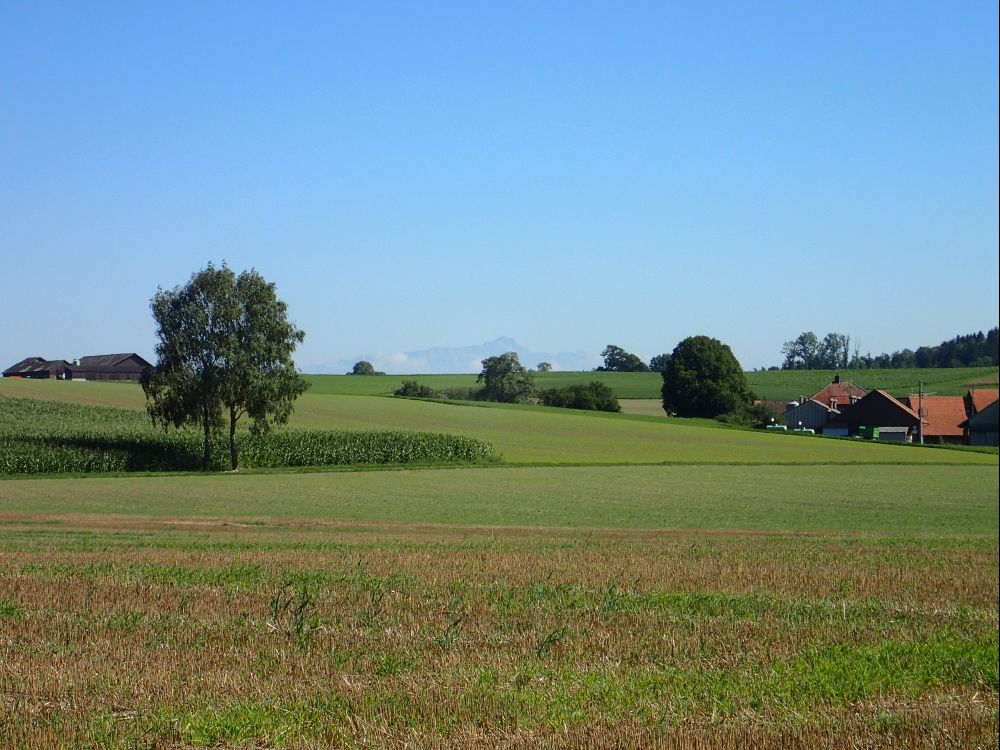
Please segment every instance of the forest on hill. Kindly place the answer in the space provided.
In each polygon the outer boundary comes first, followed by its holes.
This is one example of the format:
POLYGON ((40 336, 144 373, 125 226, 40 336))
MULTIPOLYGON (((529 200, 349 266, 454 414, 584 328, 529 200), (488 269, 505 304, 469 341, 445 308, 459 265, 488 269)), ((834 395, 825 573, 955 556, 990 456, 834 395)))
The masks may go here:
POLYGON ((812 331, 803 332, 795 339, 785 343, 782 349, 785 358, 780 369, 884 369, 976 367, 997 366, 1000 362, 1000 341, 998 337, 998 327, 993 327, 985 335, 982 331, 958 336, 934 346, 922 346, 915 350, 907 348, 890 353, 882 353, 874 356, 870 353, 862 355, 856 346, 851 355, 851 336, 839 333, 828 333, 822 340, 812 331))

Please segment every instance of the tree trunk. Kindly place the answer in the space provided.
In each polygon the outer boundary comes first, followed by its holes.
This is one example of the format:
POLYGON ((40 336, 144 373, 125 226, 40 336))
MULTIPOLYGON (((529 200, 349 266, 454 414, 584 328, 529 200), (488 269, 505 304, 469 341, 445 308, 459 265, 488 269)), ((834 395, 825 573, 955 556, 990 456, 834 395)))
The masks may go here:
POLYGON ((208 407, 203 407, 203 425, 204 435, 203 458, 203 471, 209 471, 211 467, 210 423, 208 407))
POLYGON ((235 408, 230 408, 230 418, 229 441, 230 453, 231 471, 236 472, 238 468, 236 436, 236 424, 238 419, 235 408))

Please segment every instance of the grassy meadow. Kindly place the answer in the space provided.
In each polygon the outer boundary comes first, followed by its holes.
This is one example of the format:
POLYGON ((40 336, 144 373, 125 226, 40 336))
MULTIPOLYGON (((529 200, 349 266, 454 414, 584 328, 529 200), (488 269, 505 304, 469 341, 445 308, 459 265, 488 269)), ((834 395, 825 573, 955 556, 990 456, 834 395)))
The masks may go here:
MULTIPOLYGON (((818 392, 838 374, 868 390, 882 389, 898 396, 915 392, 918 381, 922 381, 926 392, 942 395, 960 395, 975 387, 997 387, 1000 370, 995 367, 973 368, 910 368, 894 370, 798 370, 752 371, 745 373, 751 388, 761 399, 795 399, 818 392)), ((311 385, 308 394, 316 396, 340 395, 351 396, 391 395, 406 380, 414 380, 438 390, 477 387, 476 374, 452 374, 448 375, 386 375, 364 376, 332 375, 306 375, 311 385)), ((611 388, 619 399, 659 399, 662 380, 658 373, 593 372, 552 372, 535 374, 535 384, 539 389, 560 388, 570 385, 599 381, 611 388)), ((130 384, 76 382, 69 385, 81 390, 108 387, 133 388, 130 384)), ((24 381, 0 379, 0 394, 16 387, 24 381)), ((122 405, 141 408, 141 393, 137 398, 125 399, 122 405)), ((87 401, 91 396, 82 393, 72 396, 84 403, 107 403, 102 400, 87 401)))
MULTIPOLYGON (((997 387, 999 370, 995 367, 973 368, 939 368, 884 370, 752 371, 746 373, 751 388, 760 399, 795 399, 818 392, 838 374, 868 390, 881 389, 898 396, 916 392, 918 381, 923 381, 925 391, 945 395, 962 395, 971 387, 997 387)), ((471 388, 476 386, 476 374, 461 375, 360 376, 324 375, 310 375, 311 393, 318 395, 388 395, 401 386, 404 380, 414 380, 439 390, 450 388, 471 388)), ((662 380, 658 373, 580 372, 550 372, 534 374, 537 388, 558 388, 597 380, 610 387, 619 399, 659 399, 662 380)))
MULTIPOLYGON (((503 461, 479 466, 76 476, 0 477, 0 748, 630 747, 725 748, 998 747, 998 454, 769 434, 656 416, 594 414, 536 407, 466 406, 330 392, 317 385, 299 400, 290 430, 413 430, 462 435, 493 443, 503 461)), ((142 391, 132 384, 0 381, 0 395, 46 401, 50 421, 34 430, 75 429, 98 413, 113 423, 144 430, 142 391)))

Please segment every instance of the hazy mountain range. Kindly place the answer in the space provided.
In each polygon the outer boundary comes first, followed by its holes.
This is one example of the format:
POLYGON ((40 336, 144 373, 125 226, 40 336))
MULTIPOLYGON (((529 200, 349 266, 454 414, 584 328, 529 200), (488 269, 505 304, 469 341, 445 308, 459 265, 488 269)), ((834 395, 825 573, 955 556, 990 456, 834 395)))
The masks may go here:
POLYGON ((317 374, 341 374, 349 372, 355 363, 362 360, 371 362, 377 370, 392 374, 422 374, 477 373, 482 370, 482 359, 512 351, 517 352, 521 362, 526 368, 535 368, 541 362, 549 362, 555 370, 581 371, 593 369, 603 362, 599 356, 580 351, 556 353, 531 351, 510 337, 500 337, 481 344, 451 347, 438 347, 408 352, 359 354, 355 357, 327 363, 300 364, 302 372, 317 374))

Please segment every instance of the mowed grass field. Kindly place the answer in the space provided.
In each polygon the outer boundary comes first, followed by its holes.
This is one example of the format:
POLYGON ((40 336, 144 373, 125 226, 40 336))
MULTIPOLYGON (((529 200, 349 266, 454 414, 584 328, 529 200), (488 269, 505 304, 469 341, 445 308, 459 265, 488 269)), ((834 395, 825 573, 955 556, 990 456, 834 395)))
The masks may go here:
MULTIPOLYGON (((491 408, 312 392, 297 406, 292 428, 374 429, 388 427, 461 433, 495 442, 507 465, 451 468, 0 479, 0 747, 290 747, 640 747, 719 748, 996 747, 998 722, 998 455, 756 433, 653 417, 588 414, 538 408, 491 408)), ((0 393, 142 409, 142 391, 126 384, 0 382, 0 393)))
MULTIPOLYGON (((883 370, 752 371, 745 373, 751 388, 759 398, 792 400, 818 392, 838 374, 868 390, 881 389, 898 396, 916 392, 918 382, 922 382, 925 392, 941 395, 961 395, 971 388, 997 388, 1000 371, 995 367, 974 368, 942 368, 883 370)), ((307 375, 311 396, 358 396, 391 395, 406 380, 414 380, 438 390, 453 388, 477 388, 476 374, 452 374, 448 375, 387 375, 377 376, 307 375)), ((663 380, 658 373, 574 372, 535 373, 535 384, 540 389, 556 388, 599 381, 611 388, 620 400, 645 400, 645 404, 627 410, 637 413, 653 413, 658 416, 663 412, 649 411, 652 402, 659 400, 663 380)), ((75 388, 97 390, 104 387, 132 388, 131 384, 62 383, 75 388)), ((25 381, 0 379, 0 393, 17 394, 18 384, 25 381)), ((123 405, 134 407, 141 404, 141 396, 123 400, 123 405)), ((72 397, 86 404, 89 394, 80 393, 72 397)), ((107 403, 99 398, 93 403, 107 403)))
MULTIPOLYGON (((920 381, 925 391, 943 395, 962 395, 971 387, 997 387, 999 370, 995 367, 974 368, 939 368, 883 370, 752 371, 746 373, 749 385, 759 398, 792 400, 818 392, 838 374, 868 390, 881 389, 898 396, 915 392, 920 381)), ((404 380, 415 380, 436 389, 476 387, 476 374, 458 375, 365 376, 345 376, 311 375, 312 393, 319 395, 388 395, 401 386, 404 380)), ((619 399, 659 399, 663 380, 658 373, 580 372, 535 373, 535 384, 540 389, 565 387, 569 385, 599 381, 610 387, 619 399)))
MULTIPOLYGON (((610 414, 527 406, 501 407, 486 404, 460 405, 394 398, 324 395, 308 392, 298 401, 290 424, 291 428, 366 430, 381 429, 426 431, 460 434, 491 442, 507 463, 606 464, 626 463, 843 464, 857 463, 956 464, 996 465, 996 455, 885 444, 866 444, 851 440, 835 440, 725 428, 712 421, 672 420, 636 415, 610 414)), ((136 385, 121 384, 8 381, 0 380, 0 393, 29 398, 45 398, 139 409, 143 406, 143 393, 136 385)))

